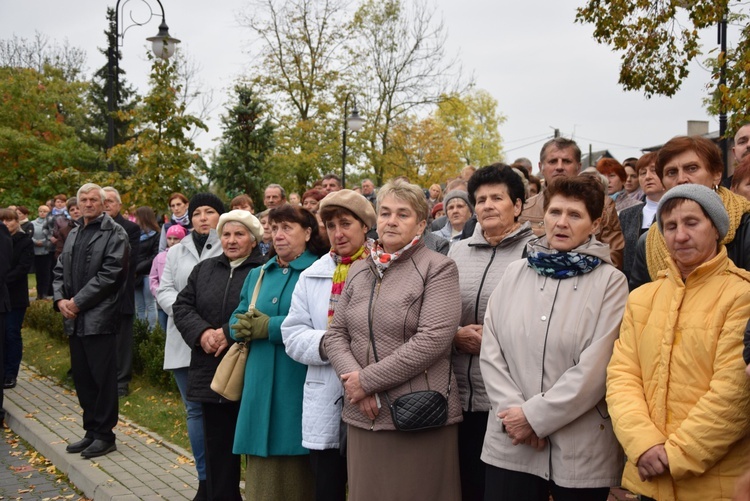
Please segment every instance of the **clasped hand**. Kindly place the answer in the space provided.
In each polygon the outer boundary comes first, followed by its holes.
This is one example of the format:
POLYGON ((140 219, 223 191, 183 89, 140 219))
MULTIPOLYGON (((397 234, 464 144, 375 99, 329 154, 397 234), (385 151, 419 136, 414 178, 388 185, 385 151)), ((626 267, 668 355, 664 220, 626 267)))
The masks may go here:
POLYGON ((547 442, 545 438, 539 438, 534 431, 528 422, 521 407, 512 407, 498 413, 498 417, 502 420, 505 430, 514 445, 524 444, 532 447, 538 450, 543 450, 547 442))
POLYGON ((367 395, 360 384, 359 371, 354 372, 346 373, 341 375, 341 379, 344 386, 345 396, 353 405, 357 405, 362 413, 370 419, 374 420, 379 413, 376 395, 367 395))
POLYGON ((64 318, 69 319, 75 319, 80 311, 73 299, 62 299, 57 302, 57 306, 59 310, 62 314, 64 318))
POLYGON ((454 337, 454 343, 456 347, 460 352, 473 355, 478 355, 480 352, 482 338, 483 326, 478 324, 471 324, 460 327, 454 337))
POLYGON ((666 450, 662 443, 652 447, 642 454, 638 460, 637 465, 639 476, 641 481, 649 481, 653 478, 669 471, 669 462, 666 450))
POLYGON ((236 338, 248 341, 263 339, 268 338, 268 325, 271 318, 255 308, 253 308, 246 313, 239 313, 235 315, 237 322, 232 326, 236 338))
POLYGON ((201 334, 200 341, 200 345, 206 354, 215 354, 215 357, 219 357, 223 351, 227 348, 228 342, 222 328, 217 329, 207 329, 201 334))

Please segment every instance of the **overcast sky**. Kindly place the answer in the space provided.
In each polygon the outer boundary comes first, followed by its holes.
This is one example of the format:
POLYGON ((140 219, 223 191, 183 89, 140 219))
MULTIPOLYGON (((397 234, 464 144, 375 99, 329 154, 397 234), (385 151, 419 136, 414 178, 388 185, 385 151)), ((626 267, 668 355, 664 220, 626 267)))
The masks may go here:
MULTIPOLYGON (((540 147, 557 127, 563 135, 577 140, 583 151, 607 149, 618 159, 640 155, 640 148, 661 143, 675 135, 686 134, 687 120, 709 120, 711 130, 718 130, 718 119, 707 115, 701 104, 710 74, 695 63, 681 91, 671 99, 655 97, 649 100, 637 92, 624 92, 617 83, 619 56, 592 40, 592 26, 574 24, 575 10, 584 0, 528 0, 521 2, 502 0, 437 0, 436 4, 448 30, 448 50, 459 55, 465 72, 474 74, 476 86, 490 92, 499 103, 499 109, 508 119, 499 129, 503 138, 506 162, 525 155, 536 165, 540 147)), ((246 3, 241 0, 162 0, 171 35, 182 40, 182 46, 201 68, 199 78, 207 88, 214 88, 215 117, 222 111, 226 95, 234 80, 248 68, 251 33, 237 23, 236 14, 246 3)), ((64 40, 87 51, 89 70, 105 63, 96 48, 104 44, 106 5, 114 6, 115 1, 85 0, 0 0, 0 38, 14 36, 32 37, 36 30, 60 42, 64 40)), ((121 67, 127 72, 127 79, 145 93, 149 68, 146 58, 146 37, 157 34, 159 20, 153 19, 149 25, 131 28, 125 35, 121 67)), ((213 147, 220 132, 217 119, 209 121, 210 130, 196 140, 202 149, 213 147)), ((709 29, 703 35, 707 50, 716 47, 716 29, 709 29)), ((132 6, 142 0, 129 0, 132 6)), ((156 0, 150 0, 157 12, 156 0)))

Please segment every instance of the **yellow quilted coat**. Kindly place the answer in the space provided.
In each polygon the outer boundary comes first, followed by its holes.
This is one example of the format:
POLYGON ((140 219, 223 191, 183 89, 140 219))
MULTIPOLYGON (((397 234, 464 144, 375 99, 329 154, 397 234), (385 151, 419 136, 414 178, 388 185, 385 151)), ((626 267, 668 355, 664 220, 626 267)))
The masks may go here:
POLYGON ((623 485, 632 491, 659 500, 731 500, 736 479, 747 469, 750 450, 750 387, 742 358, 743 336, 750 314, 750 273, 737 268, 728 258, 723 245, 718 255, 692 272, 684 283, 674 263, 669 259, 669 269, 660 272, 657 280, 633 291, 629 297, 620 333, 607 373, 607 402, 616 434, 627 456, 623 485), (640 481, 636 465, 638 458, 652 446, 665 444, 670 471, 650 481, 640 481))

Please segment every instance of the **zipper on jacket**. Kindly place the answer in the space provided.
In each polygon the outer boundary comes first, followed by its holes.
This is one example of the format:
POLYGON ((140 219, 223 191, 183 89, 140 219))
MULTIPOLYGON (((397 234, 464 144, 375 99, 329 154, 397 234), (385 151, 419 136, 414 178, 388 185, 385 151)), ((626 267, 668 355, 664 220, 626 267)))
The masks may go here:
MULTIPOLYGON (((372 319, 374 316, 374 300, 379 293, 380 283, 381 285, 381 280, 376 273, 375 279, 372 286, 369 305, 368 310, 369 310, 368 321, 370 324, 370 330, 372 327, 372 319)), ((368 339, 368 343, 366 353, 366 360, 369 365, 370 359, 370 348, 372 345, 372 341, 368 339)), ((372 419, 371 422, 370 431, 374 430, 375 419, 372 419)))
POLYGON ((228 293, 231 283, 233 275, 234 270, 235 269, 230 266, 230 273, 225 289, 222 304, 222 314, 221 318, 225 318, 225 314, 227 297, 228 293))
MULTIPOLYGON (((487 274, 496 254, 497 246, 494 246, 491 257, 484 271, 477 293, 475 305, 475 324, 479 324, 478 315, 479 302, 487 274)), ((467 379, 469 386, 468 412, 472 412, 473 404, 473 394, 474 390, 471 375, 472 366, 475 355, 470 355, 469 362, 467 369, 467 379)))

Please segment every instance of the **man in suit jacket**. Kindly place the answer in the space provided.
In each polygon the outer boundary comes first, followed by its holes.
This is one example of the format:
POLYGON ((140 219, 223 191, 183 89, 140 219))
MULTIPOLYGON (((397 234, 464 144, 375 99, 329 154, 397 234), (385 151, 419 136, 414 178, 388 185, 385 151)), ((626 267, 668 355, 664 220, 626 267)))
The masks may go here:
POLYGON ((133 329, 133 325, 135 314, 135 278, 141 230, 138 225, 124 218, 121 214, 122 203, 119 192, 114 187, 108 186, 103 188, 105 195, 104 209, 114 221, 122 227, 127 233, 130 246, 130 256, 126 268, 127 278, 125 282, 120 307, 121 316, 120 332, 117 341, 118 396, 122 397, 128 394, 128 387, 132 377, 133 329))

